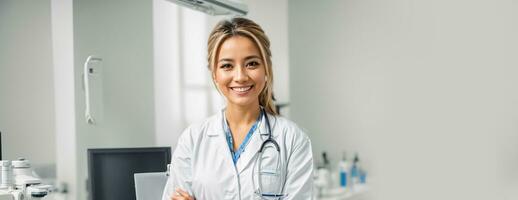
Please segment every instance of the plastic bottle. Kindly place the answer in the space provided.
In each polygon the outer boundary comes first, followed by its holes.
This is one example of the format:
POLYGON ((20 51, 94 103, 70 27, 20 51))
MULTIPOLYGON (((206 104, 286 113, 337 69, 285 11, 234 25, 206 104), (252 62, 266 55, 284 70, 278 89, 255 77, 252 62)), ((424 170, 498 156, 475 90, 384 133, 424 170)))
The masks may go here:
POLYGON ((1 176, 0 174, 1 179, 0 184, 0 189, 5 189, 10 188, 14 186, 13 170, 12 166, 11 161, 7 160, 2 160, 1 162, 0 160, 1 176))
POLYGON ((327 154, 325 151, 322 153, 323 167, 324 168, 328 170, 330 170, 330 162, 327 156, 327 154))
POLYGON ((348 163, 346 158, 346 154, 347 153, 343 152, 342 160, 340 162, 339 160, 338 166, 339 180, 340 180, 339 184, 341 188, 346 188, 347 186, 347 177, 349 173, 348 172, 348 163))
POLYGON ((359 178, 360 174, 359 175, 360 167, 359 158, 358 153, 356 153, 354 158, 352 166, 350 172, 351 179, 351 183, 354 185, 358 184, 360 182, 359 178))
POLYGON ((327 193, 327 190, 331 187, 331 183, 330 179, 331 179, 329 171, 329 160, 328 160, 326 152, 322 152, 322 162, 317 162, 319 163, 316 171, 314 184, 317 189, 316 191, 318 199, 319 198, 320 198, 327 193))
POLYGON ((366 182, 367 172, 362 168, 360 168, 359 177, 360 183, 362 184, 366 184, 366 182))

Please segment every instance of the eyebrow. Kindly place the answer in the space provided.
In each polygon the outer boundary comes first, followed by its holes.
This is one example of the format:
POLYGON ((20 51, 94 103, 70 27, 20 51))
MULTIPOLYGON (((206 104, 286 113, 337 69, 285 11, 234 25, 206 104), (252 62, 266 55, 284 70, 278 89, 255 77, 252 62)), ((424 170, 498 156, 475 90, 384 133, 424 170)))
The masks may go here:
MULTIPOLYGON (((260 59, 261 59, 259 56, 255 55, 251 55, 246 57, 245 56, 245 60, 248 60, 253 58, 260 59)), ((228 61, 230 62, 234 61, 233 59, 229 58, 222 58, 224 59, 220 59, 218 62, 228 61)))

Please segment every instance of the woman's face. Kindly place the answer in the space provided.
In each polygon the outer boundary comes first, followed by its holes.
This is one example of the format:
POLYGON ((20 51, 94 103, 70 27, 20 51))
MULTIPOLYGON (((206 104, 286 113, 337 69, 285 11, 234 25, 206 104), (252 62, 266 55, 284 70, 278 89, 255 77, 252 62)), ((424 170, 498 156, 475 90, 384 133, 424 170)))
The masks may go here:
POLYGON ((221 92, 227 99, 227 104, 232 104, 238 106, 246 106, 259 105, 259 100, 258 98, 265 85, 266 77, 265 66, 262 60, 259 49, 253 41, 247 37, 241 36, 232 36, 224 41, 220 47, 216 59, 216 64, 214 68, 213 78, 217 86, 221 92))

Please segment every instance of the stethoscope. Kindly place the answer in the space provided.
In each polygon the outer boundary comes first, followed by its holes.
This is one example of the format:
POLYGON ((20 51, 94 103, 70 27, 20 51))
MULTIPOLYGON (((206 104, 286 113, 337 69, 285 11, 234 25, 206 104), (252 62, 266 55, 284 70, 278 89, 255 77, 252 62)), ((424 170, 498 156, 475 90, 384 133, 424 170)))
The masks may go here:
MULTIPOLYGON (((272 136, 272 132, 271 127, 268 116, 263 108, 261 106, 261 115, 264 117, 268 131, 268 138, 262 142, 260 149, 258 151, 257 156, 252 169, 252 188, 256 189, 255 178, 256 174, 258 178, 258 186, 255 194, 262 199, 279 199, 286 196, 280 192, 282 192, 285 180, 285 173, 283 169, 282 171, 281 161, 280 146, 272 136), (261 165, 263 154, 267 148, 272 146, 268 146, 268 144, 272 144, 276 151, 277 155, 277 162, 275 170, 279 174, 270 172, 261 172, 261 165), (261 173, 279 177, 279 186, 278 191, 274 192, 265 193, 263 189, 262 178, 261 173), (255 170, 257 165, 257 171, 255 170)), ((223 118, 224 128, 225 126, 226 120, 224 116, 223 118)))
POLYGON ((281 193, 283 189, 284 182, 285 176, 284 170, 282 170, 281 161, 280 147, 276 141, 272 136, 272 132, 268 116, 264 110, 264 108, 260 108, 264 117, 268 131, 268 139, 264 140, 257 154, 256 160, 252 169, 252 180, 253 188, 255 188, 255 182, 254 178, 256 174, 255 170, 257 165, 258 186, 255 194, 264 199, 279 199, 285 195, 281 193), (266 147, 269 147, 268 144, 272 144, 277 152, 277 162, 275 172, 279 172, 279 174, 271 174, 271 175, 280 177, 279 183, 279 187, 277 193, 264 193, 263 189, 261 172, 262 174, 261 167, 262 157, 266 147))

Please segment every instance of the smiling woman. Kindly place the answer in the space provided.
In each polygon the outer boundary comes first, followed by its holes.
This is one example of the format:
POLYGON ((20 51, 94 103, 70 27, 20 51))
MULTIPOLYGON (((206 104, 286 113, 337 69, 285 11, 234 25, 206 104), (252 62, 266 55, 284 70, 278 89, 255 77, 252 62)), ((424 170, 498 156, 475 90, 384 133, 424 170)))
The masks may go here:
POLYGON ((268 38, 260 26, 246 18, 231 18, 216 25, 209 37, 208 44, 208 61, 214 84, 226 100, 226 107, 221 112, 199 124, 192 125, 183 132, 179 139, 172 157, 171 174, 163 194, 163 200, 202 199, 206 200, 217 199, 312 199, 312 184, 313 160, 310 140, 304 132, 294 123, 278 115, 272 98, 273 78, 270 45, 268 38))
POLYGON ((263 106, 271 113, 277 114, 273 101, 272 93, 273 87, 273 77, 270 46, 269 39, 259 25, 245 18, 235 18, 231 21, 224 21, 216 26, 209 38, 208 45, 208 60, 210 69, 213 74, 213 79, 221 92, 223 92, 221 87, 216 82, 217 74, 220 70, 217 68, 226 67, 236 67, 236 64, 246 64, 246 67, 251 66, 258 69, 264 73, 264 81, 260 81, 266 83, 264 89, 259 96, 260 105, 263 106))
POLYGON ((259 96, 263 89, 267 80, 266 77, 265 67, 262 63, 261 56, 258 47, 249 38, 241 36, 236 36, 228 39, 220 45, 219 53, 217 56, 219 59, 213 67, 213 79, 219 90, 227 99, 227 107, 245 107, 252 106, 257 108, 259 104, 258 96, 259 96))

